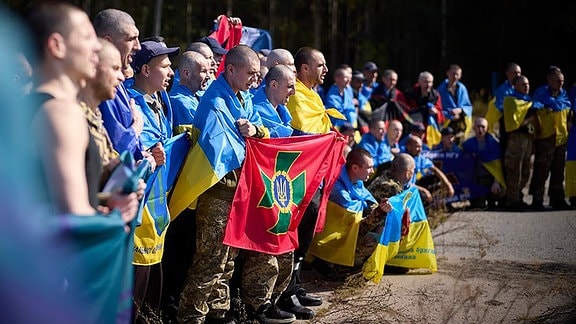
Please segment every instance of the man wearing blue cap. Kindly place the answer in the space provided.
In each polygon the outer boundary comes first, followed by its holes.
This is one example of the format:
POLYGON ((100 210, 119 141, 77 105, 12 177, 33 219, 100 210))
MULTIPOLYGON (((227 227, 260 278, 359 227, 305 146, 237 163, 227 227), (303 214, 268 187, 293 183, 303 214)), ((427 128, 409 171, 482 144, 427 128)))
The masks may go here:
POLYGON ((141 43, 141 50, 135 54, 131 64, 135 74, 132 85, 127 84, 127 90, 130 96, 136 103, 137 108, 143 116, 144 122, 143 130, 139 138, 144 150, 150 151, 157 165, 155 182, 150 183, 151 188, 142 217, 142 224, 135 230, 135 244, 134 255, 135 273, 134 298, 136 319, 141 316, 145 318, 148 311, 157 313, 160 306, 162 276, 161 263, 165 235, 170 219, 168 208, 165 197, 167 188, 162 185, 162 179, 167 176, 166 161, 166 154, 163 145, 172 135, 172 111, 166 90, 174 73, 171 67, 170 57, 175 57, 180 52, 178 47, 169 48, 162 42, 146 41, 141 43), (143 310, 144 305, 149 307, 143 310))
MULTIPOLYGON (((214 55, 214 59, 216 62, 217 67, 219 66, 222 60, 224 55, 226 55, 228 52, 216 39, 208 36, 201 37, 198 41, 204 43, 210 46, 214 55)), ((218 67, 216 70, 218 71, 218 67)))

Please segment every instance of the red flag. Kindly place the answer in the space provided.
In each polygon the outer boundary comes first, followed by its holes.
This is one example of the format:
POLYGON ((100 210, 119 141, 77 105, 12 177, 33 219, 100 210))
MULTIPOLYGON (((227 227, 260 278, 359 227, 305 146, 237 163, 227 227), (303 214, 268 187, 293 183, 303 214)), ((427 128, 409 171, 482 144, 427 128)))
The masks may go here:
POLYGON ((239 248, 277 255, 292 251, 298 247, 297 228, 305 210, 319 186, 324 185, 316 231, 321 231, 324 225, 325 214, 327 199, 345 161, 342 153, 345 143, 334 131, 326 134, 279 138, 262 139, 246 138, 246 157, 234 199, 224 238, 224 244, 239 248))

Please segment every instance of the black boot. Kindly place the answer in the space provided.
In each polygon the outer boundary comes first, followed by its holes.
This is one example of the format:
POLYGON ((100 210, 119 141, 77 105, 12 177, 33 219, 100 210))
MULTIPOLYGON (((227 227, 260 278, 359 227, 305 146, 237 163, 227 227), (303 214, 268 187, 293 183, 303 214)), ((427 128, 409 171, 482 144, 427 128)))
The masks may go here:
POLYGON ((313 310, 310 309, 301 305, 296 294, 289 295, 291 296, 282 295, 278 301, 276 305, 280 310, 291 313, 295 315, 296 319, 301 319, 308 320, 313 318, 315 314, 313 310))
POLYGON ((267 302, 259 307, 255 314, 254 318, 260 323, 265 323, 263 324, 272 323, 292 323, 296 320, 296 316, 289 312, 284 311, 280 309, 273 303, 267 302))
POLYGON ((290 297, 295 294, 298 299, 300 304, 304 306, 318 306, 322 304, 322 299, 318 296, 308 294, 301 284, 300 276, 300 272, 303 260, 303 258, 298 258, 294 264, 291 282, 286 290, 285 295, 289 295, 286 297, 290 297))

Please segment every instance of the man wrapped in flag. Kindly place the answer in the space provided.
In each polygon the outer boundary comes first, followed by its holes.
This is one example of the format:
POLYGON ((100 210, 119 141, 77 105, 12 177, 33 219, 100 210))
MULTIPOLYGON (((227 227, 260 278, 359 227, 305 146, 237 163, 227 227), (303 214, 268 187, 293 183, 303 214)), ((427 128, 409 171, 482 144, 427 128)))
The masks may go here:
POLYGON ((471 208, 485 208, 487 200, 489 206, 493 207, 497 201, 503 198, 506 186, 502 169, 502 163, 501 150, 499 142, 492 134, 487 132, 488 126, 488 122, 485 118, 479 117, 474 121, 474 132, 475 136, 468 139, 462 143, 462 150, 466 153, 472 154, 477 160, 474 166, 474 182, 489 189, 488 193, 478 196, 472 195, 471 202, 471 208))
POLYGON ((260 69, 260 62, 255 51, 244 45, 238 45, 229 51, 224 61, 225 67, 224 71, 207 89, 198 107, 193 125, 200 130, 199 140, 189 153, 174 187, 169 205, 171 214, 176 215, 196 201, 197 249, 180 297, 178 316, 178 321, 185 323, 201 323, 205 321, 224 321, 230 306, 230 293, 228 283, 234 269, 235 250, 223 244, 222 240, 238 183, 240 171, 245 158, 245 137, 264 137, 269 135, 258 114, 254 112, 251 96, 247 91, 256 79, 260 69))
POLYGON ((506 185, 506 200, 505 204, 507 209, 517 211, 522 211, 526 210, 528 206, 523 200, 523 195, 522 190, 527 183, 530 176, 530 159, 532 154, 533 140, 535 129, 534 122, 536 118, 536 112, 540 107, 534 102, 529 94, 530 84, 527 76, 519 75, 513 79, 514 90, 512 94, 505 97, 503 104, 503 113, 504 129, 500 131, 505 131, 506 135, 506 141, 504 153, 504 165, 506 185))
POLYGON ((389 173, 378 177, 370 184, 369 189, 378 201, 388 197, 388 201, 392 206, 392 211, 387 214, 385 225, 374 253, 365 262, 363 268, 363 275, 365 279, 378 283, 385 271, 400 273, 404 273, 411 269, 426 268, 433 272, 437 270, 435 251, 431 232, 417 187, 409 185, 414 171, 414 160, 410 155, 401 153, 393 160, 392 167, 389 173))
POLYGON ((350 267, 363 264, 365 258, 371 255, 377 244, 383 226, 386 213, 391 211, 392 207, 385 196, 379 205, 376 200, 364 186, 363 182, 367 180, 374 169, 373 159, 369 152, 361 148, 353 148, 346 157, 346 164, 342 169, 339 177, 331 192, 327 206, 325 226, 323 232, 317 234, 309 250, 309 254, 330 263, 350 267))
POLYGON ((529 193, 533 196, 531 208, 535 210, 544 210, 543 201, 546 183, 548 178, 548 193, 550 206, 555 210, 565 210, 571 207, 565 202, 564 177, 568 137, 568 127, 567 123, 571 105, 567 92, 563 87, 564 81, 564 75, 558 66, 549 66, 546 76, 548 82, 535 90, 533 98, 535 103, 540 103, 543 107, 537 111, 539 129, 535 134, 533 145, 534 149, 534 159, 529 193))

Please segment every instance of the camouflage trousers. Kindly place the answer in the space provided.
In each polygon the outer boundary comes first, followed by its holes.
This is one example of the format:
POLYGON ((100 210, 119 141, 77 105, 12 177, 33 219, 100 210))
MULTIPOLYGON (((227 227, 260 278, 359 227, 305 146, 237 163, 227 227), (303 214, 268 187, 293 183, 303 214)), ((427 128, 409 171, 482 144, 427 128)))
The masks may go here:
POLYGON ((187 278, 181 294, 178 313, 178 322, 183 323, 204 323, 205 317, 216 318, 222 318, 230 307, 230 290, 228 284, 234 269, 234 259, 238 251, 223 244, 224 233, 232 202, 231 197, 219 198, 204 192, 198 199, 196 218, 197 228, 197 246, 193 263, 189 270, 187 278))
POLYGON ((565 194, 564 189, 564 176, 566 156, 566 145, 562 145, 556 146, 556 135, 552 136, 544 139, 538 139, 534 141, 534 163, 532 177, 530 185, 530 192, 533 196, 533 200, 542 203, 545 189, 545 184, 548 177, 550 175, 548 194, 552 199, 564 199, 565 194))
POLYGON ((506 196, 507 204, 515 203, 523 199, 522 190, 526 185, 530 176, 530 159, 532 152, 532 146, 533 136, 530 134, 516 131, 507 134, 507 141, 504 162, 506 187, 506 196))
POLYGON ((244 255, 244 262, 242 270, 241 285, 241 290, 240 290, 242 301, 248 305, 250 305, 256 310, 267 301, 271 300, 273 295, 279 296, 285 290, 289 283, 292 276, 293 264, 293 252, 277 255, 272 255, 254 251, 244 250, 240 252, 244 255))

